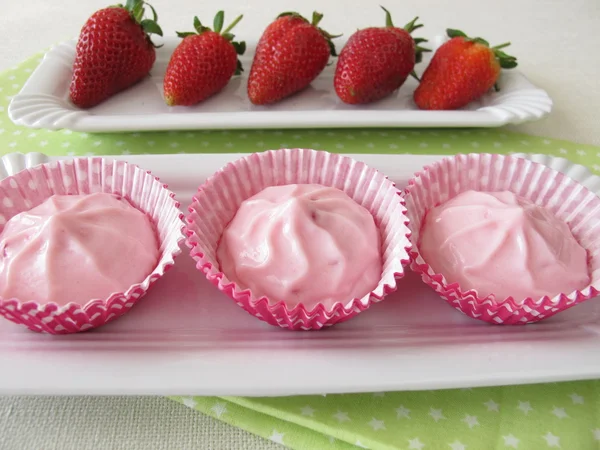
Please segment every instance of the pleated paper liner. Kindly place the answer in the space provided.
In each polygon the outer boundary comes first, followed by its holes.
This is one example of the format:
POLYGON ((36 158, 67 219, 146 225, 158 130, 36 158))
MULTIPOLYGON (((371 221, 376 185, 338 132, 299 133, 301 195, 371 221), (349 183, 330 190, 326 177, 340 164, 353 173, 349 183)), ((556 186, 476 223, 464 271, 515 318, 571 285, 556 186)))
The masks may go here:
POLYGON ((149 216, 156 230, 160 245, 159 261, 155 269, 143 280, 123 292, 115 292, 107 298, 93 299, 84 304, 70 303, 61 306, 55 303, 22 302, 17 299, 0 299, 0 314, 13 322, 27 326, 30 330, 55 334, 67 334, 96 328, 126 313, 151 287, 174 263, 174 258, 181 252, 180 244, 183 239, 183 215, 179 210, 179 204, 166 186, 148 172, 127 162, 94 157, 52 162, 27 168, 0 181, 0 224, 4 225, 8 219, 19 213, 35 207, 53 195, 66 195, 87 194, 100 192, 111 193, 124 197, 134 206, 149 216))
POLYGON ((549 167, 519 157, 490 154, 468 154, 446 158, 427 167, 410 180, 405 192, 405 200, 412 231, 411 269, 421 275, 422 279, 453 307, 473 318, 496 324, 525 324, 540 321, 598 295, 600 287, 600 198, 573 179, 549 167), (509 191, 553 212, 557 218, 565 222, 578 242, 587 250, 592 283, 584 289, 572 292, 561 293, 552 298, 496 298, 493 294, 483 297, 474 290, 463 291, 457 283, 449 284, 442 274, 435 273, 419 253, 418 244, 422 222, 427 211, 467 190, 488 191, 509 191))
POLYGON ((397 289, 396 280, 404 275, 404 264, 408 263, 410 244, 405 210, 399 189, 381 173, 351 158, 325 152, 306 149, 281 149, 247 156, 229 164, 206 181, 198 190, 186 219, 187 244, 198 268, 212 284, 231 298, 249 313, 272 325, 294 330, 316 330, 350 319, 397 289), (374 290, 362 298, 350 299, 345 304, 337 303, 328 309, 321 303, 310 309, 301 304, 289 309, 283 301, 276 302, 264 297, 258 298, 248 290, 243 290, 221 272, 216 256, 219 240, 223 231, 232 219, 241 203, 269 186, 311 183, 338 188, 371 212, 380 231, 382 239, 383 269, 380 282, 374 290))

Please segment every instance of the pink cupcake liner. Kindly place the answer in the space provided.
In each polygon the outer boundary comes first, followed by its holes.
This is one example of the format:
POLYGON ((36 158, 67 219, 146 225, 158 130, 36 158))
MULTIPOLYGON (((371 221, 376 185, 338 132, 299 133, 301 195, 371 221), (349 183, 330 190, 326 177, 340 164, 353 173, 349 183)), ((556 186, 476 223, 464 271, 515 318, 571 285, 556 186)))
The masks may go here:
POLYGON ((53 195, 84 194, 102 192, 120 195, 149 216, 155 226, 160 243, 160 257, 156 268, 142 282, 133 285, 125 292, 113 293, 108 299, 92 299, 84 305, 73 303, 59 305, 55 303, 21 302, 16 298, 8 299, 0 298, 0 314, 10 321, 27 326, 30 330, 55 334, 68 334, 95 328, 115 319, 127 312, 174 263, 174 258, 181 252, 180 244, 183 239, 183 216, 172 192, 148 172, 124 161, 111 160, 100 158, 83 158, 48 163, 24 170, 0 181, 0 228, 9 219, 19 213, 35 207, 53 195))
POLYGON ((325 152, 306 149, 283 149, 253 154, 229 164, 211 177, 199 189, 190 207, 186 222, 187 244, 197 267, 209 281, 249 313, 272 325, 294 330, 314 330, 347 320, 380 301, 388 294, 396 290, 396 280, 404 275, 403 265, 408 263, 410 245, 408 223, 400 191, 384 175, 362 163, 346 157, 325 152), (309 310, 302 304, 290 309, 282 301, 274 302, 265 297, 257 298, 248 290, 243 290, 221 272, 216 257, 216 251, 222 232, 232 219, 243 201, 269 186, 312 183, 339 188, 372 213, 382 235, 383 271, 380 282, 374 290, 360 299, 349 300, 347 304, 336 303, 330 310, 320 304, 309 310))
POLYGON ((411 269, 420 274, 423 280, 451 305, 468 316, 494 324, 525 324, 540 321, 598 295, 600 288, 600 198, 572 179, 548 167, 519 157, 490 154, 469 154, 446 158, 425 168, 410 181, 405 191, 405 200, 412 231, 411 269), (560 219, 567 223, 576 239, 588 252, 591 282, 585 289, 567 293, 562 293, 552 298, 496 299, 493 295, 482 297, 474 290, 463 291, 457 283, 449 284, 442 274, 435 273, 419 253, 418 244, 422 221, 427 211, 433 207, 441 204, 467 190, 490 191, 509 191, 550 210, 560 219))

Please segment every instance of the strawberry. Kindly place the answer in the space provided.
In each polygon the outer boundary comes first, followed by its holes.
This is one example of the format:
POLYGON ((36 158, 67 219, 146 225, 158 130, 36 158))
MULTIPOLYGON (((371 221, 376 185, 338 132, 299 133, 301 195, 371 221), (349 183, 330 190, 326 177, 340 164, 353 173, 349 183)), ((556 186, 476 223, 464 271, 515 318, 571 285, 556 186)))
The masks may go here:
POLYGON ((501 68, 510 69, 517 66, 517 61, 515 57, 507 55, 501 49, 511 44, 507 43, 490 48, 489 43, 481 38, 470 38, 458 30, 448 29, 447 33, 450 40, 439 47, 422 76, 420 84, 414 93, 414 100, 419 108, 429 110, 451 110, 460 108, 477 99, 494 87, 498 89, 496 83, 500 74, 501 68))
POLYGON ((105 8, 94 13, 83 26, 76 47, 76 52, 70 89, 70 99, 79 108, 88 108, 98 104, 115 94, 135 84, 148 75, 155 61, 155 47, 150 39, 151 32, 162 36, 162 31, 156 21, 158 17, 153 7, 142 0, 127 0, 127 4, 105 8), (144 19, 145 4, 152 10, 153 19, 144 19))
POLYGON ((333 36, 318 27, 323 15, 314 11, 311 22, 294 12, 280 14, 277 19, 268 26, 259 40, 249 76, 248 87, 248 95, 251 102, 257 105, 274 103, 306 88, 323 70, 328 62, 330 55, 337 56, 332 39, 339 36, 333 36))
POLYGON ((227 84, 233 75, 241 73, 242 69, 241 63, 238 59, 238 54, 243 54, 246 47, 245 42, 233 42, 234 36, 230 32, 237 23, 241 20, 242 16, 237 17, 222 33, 224 17, 224 11, 219 11, 215 17, 213 26, 214 31, 202 25, 198 18, 194 17, 194 27, 197 32, 176 33, 183 39, 174 51, 168 64, 163 84, 165 101, 169 106, 180 105, 188 106, 196 104, 221 91, 227 84))
POLYGON ((413 39, 411 33, 424 25, 416 24, 418 17, 402 28, 395 27, 389 11, 382 7, 386 14, 386 27, 373 27, 359 30, 352 35, 342 50, 337 63, 334 80, 334 87, 339 98, 344 102, 350 104, 363 104, 373 102, 386 97, 399 88, 413 71, 416 63, 421 61, 423 51, 431 51, 417 45, 428 40, 420 38, 413 39))

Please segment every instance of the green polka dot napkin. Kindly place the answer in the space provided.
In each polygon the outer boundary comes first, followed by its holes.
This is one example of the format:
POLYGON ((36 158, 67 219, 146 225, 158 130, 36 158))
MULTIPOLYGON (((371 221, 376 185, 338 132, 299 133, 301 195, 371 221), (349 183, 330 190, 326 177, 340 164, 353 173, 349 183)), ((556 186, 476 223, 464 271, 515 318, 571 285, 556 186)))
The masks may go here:
MULTIPOLYGON (((444 449, 448 450, 523 449, 600 449, 600 380, 592 381, 475 389, 273 398, 203 397, 177 397, 173 399, 202 412, 294 449, 314 450, 327 449, 444 449)), ((600 148, 507 132, 501 129, 434 130, 426 129, 395 129, 200 131, 91 134, 62 131, 33 130, 15 126, 6 115, 8 104, 38 63, 40 54, 0 75, 0 153, 37 151, 53 155, 88 155, 185 153, 252 152, 285 147, 307 147, 345 153, 419 153, 446 154, 474 152, 515 152, 542 153, 566 157, 600 174, 600 148)))

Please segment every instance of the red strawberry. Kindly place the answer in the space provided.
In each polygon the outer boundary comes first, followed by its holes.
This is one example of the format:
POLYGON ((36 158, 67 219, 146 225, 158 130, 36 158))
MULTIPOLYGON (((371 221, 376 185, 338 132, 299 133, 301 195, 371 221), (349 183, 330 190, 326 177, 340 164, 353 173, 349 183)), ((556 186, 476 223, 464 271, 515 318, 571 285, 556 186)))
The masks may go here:
POLYGON ((389 11, 382 7, 386 14, 386 27, 373 27, 360 30, 352 35, 341 52, 337 63, 334 81, 336 93, 343 102, 350 104, 361 104, 373 102, 386 97, 399 88, 413 71, 416 62, 420 62, 423 51, 431 51, 417 45, 427 40, 421 38, 413 39, 410 33, 424 25, 416 25, 417 17, 403 28, 394 27, 389 11))
POLYGON ((70 99, 77 107, 88 108, 98 104, 115 94, 135 84, 148 75, 155 61, 155 48, 148 34, 154 33, 162 36, 162 31, 156 21, 157 17, 154 8, 142 0, 128 0, 125 6, 120 5, 99 10, 90 17, 83 27, 78 40, 72 78, 70 86, 70 99), (144 19, 144 4, 151 8, 154 19, 144 19))
POLYGON ((214 31, 202 25, 197 17, 194 18, 194 26, 197 33, 176 33, 184 39, 177 47, 172 55, 167 68, 163 84, 165 101, 169 106, 180 105, 188 106, 196 104, 221 91, 227 84, 233 75, 241 73, 242 69, 241 63, 238 59, 238 54, 243 54, 246 47, 245 42, 233 42, 234 35, 229 32, 243 18, 239 16, 234 22, 222 32, 224 17, 224 12, 219 10, 214 20, 214 31))
POLYGON ((248 83, 248 95, 251 102, 257 105, 274 103, 308 87, 313 80, 320 74, 327 64, 330 55, 336 56, 335 48, 332 39, 336 37, 317 27, 323 15, 315 12, 311 23, 297 13, 283 13, 266 28, 258 43, 251 70, 248 83))
POLYGON ((504 53, 501 49, 511 44, 507 43, 490 48, 489 43, 481 38, 469 38, 462 31, 448 29, 447 34, 451 39, 439 47, 421 78, 421 82, 414 93, 414 100, 419 108, 429 110, 451 110, 460 108, 479 98, 495 86, 502 68, 509 69, 517 66, 517 59, 504 53))

